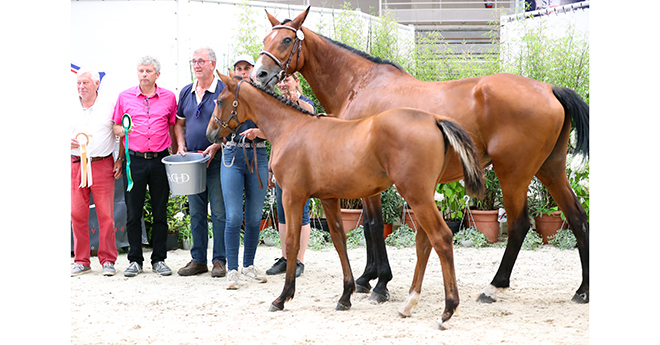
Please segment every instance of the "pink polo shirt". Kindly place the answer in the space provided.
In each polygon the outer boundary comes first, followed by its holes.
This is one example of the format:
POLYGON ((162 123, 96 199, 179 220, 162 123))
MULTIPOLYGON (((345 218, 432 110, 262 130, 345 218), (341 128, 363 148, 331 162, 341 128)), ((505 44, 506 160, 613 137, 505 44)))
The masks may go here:
POLYGON ((138 152, 160 152, 166 150, 171 144, 171 139, 169 135, 169 126, 175 124, 176 118, 177 104, 175 94, 171 91, 161 88, 156 85, 156 93, 148 98, 143 95, 139 86, 133 87, 120 93, 116 102, 113 115, 113 121, 117 124, 122 124, 121 120, 124 113, 128 113, 131 117, 133 122, 133 129, 129 136, 129 149, 138 152))

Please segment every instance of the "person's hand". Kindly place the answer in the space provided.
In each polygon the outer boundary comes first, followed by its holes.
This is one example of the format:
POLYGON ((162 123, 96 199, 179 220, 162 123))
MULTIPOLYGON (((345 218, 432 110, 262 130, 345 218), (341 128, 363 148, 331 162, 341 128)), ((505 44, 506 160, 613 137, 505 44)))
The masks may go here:
POLYGON ((117 180, 118 179, 122 176, 122 167, 123 167, 122 163, 122 159, 117 159, 114 163, 113 171, 115 179, 117 180))
POLYGON ((184 156, 186 156, 185 155, 187 151, 187 147, 186 149, 185 145, 179 145, 177 149, 177 150, 176 154, 180 154, 184 156))
POLYGON ((80 146, 78 140, 74 138, 72 138, 71 141, 71 149, 78 149, 80 146))
POLYGON ((261 136, 262 135, 261 131, 257 128, 250 128, 239 134, 239 135, 246 136, 246 138, 250 140, 254 140, 257 136, 261 136))
POLYGON ((208 147, 202 152, 203 156, 210 155, 210 159, 207 162, 207 166, 208 168, 210 164, 216 154, 218 150, 222 146, 219 144, 213 144, 208 147))

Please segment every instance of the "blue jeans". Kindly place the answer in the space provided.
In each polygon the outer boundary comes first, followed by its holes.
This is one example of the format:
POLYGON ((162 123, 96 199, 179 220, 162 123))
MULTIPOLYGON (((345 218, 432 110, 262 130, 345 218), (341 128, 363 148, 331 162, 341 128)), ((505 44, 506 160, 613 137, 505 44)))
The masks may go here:
POLYGON ((213 238, 213 253, 212 262, 219 261, 224 264, 226 263, 225 238, 225 231, 226 217, 220 176, 221 174, 221 161, 220 152, 218 152, 207 168, 206 184, 208 188, 204 192, 197 194, 188 196, 191 222, 191 229, 193 240, 193 245, 191 251, 192 259, 196 262, 202 264, 207 264, 208 232, 208 205, 210 201, 213 238))
MULTIPOLYGON (((263 148, 257 148, 258 171, 264 188, 260 189, 256 172, 252 174, 249 173, 243 149, 235 146, 230 148, 224 148, 224 161, 221 167, 221 174, 222 188, 225 205, 226 216, 225 241, 227 257, 227 270, 238 270, 238 258, 240 243, 240 236, 241 226, 245 217, 244 250, 243 267, 248 267, 254 264, 254 259, 259 240, 261 216, 265 197, 267 192, 268 164, 267 150, 263 148), (243 197, 245 193, 245 216, 243 212, 243 197)), ((246 149, 248 158, 251 163, 254 158, 254 148, 246 149)))
MULTIPOLYGON (((280 186, 276 182, 276 197, 277 209, 278 223, 286 224, 285 218, 285 214, 283 209, 282 200, 282 190, 280 186)), ((302 222, 302 226, 306 225, 310 223, 309 210, 310 199, 308 199, 305 204, 303 209, 302 222)))

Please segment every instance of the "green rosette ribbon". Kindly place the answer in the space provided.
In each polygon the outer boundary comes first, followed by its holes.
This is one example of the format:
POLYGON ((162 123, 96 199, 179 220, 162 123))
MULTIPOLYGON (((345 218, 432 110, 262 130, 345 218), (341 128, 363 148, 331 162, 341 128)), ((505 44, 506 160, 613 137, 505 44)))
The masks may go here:
POLYGON ((128 182, 127 191, 131 191, 133 187, 133 182, 130 169, 130 164, 131 162, 129 152, 129 131, 133 128, 133 124, 131 116, 126 112, 122 117, 122 126, 124 130, 125 134, 125 147, 126 169, 126 174, 128 182))

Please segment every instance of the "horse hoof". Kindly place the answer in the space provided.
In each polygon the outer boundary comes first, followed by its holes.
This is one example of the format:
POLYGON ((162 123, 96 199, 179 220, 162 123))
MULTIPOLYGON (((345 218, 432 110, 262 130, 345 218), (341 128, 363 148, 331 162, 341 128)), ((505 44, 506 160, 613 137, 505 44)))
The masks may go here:
POLYGON ((359 293, 369 293, 370 291, 370 287, 365 286, 357 284, 356 285, 356 292, 359 293))
POLYGON ((484 294, 486 293, 481 293, 479 297, 477 298, 477 302, 481 303, 485 303, 489 304, 493 303, 497 301, 495 297, 484 294))
POLYGON ((369 301, 375 302, 379 304, 386 302, 389 300, 389 293, 384 294, 378 293, 375 291, 374 290, 369 298, 369 301))
POLYGON ((589 298, 587 293, 576 293, 573 297, 571 301, 575 303, 582 304, 590 303, 589 302, 589 298))
POLYGON ((444 322, 438 321, 437 323, 436 321, 435 328, 438 330, 442 330, 440 331, 448 330, 444 322))
POLYGON ((346 311, 350 309, 352 307, 349 305, 347 306, 340 303, 338 303, 336 307, 336 310, 339 311, 346 311))
POLYGON ((274 312, 281 311, 284 309, 276 306, 277 305, 271 304, 268 311, 270 312, 274 312))

